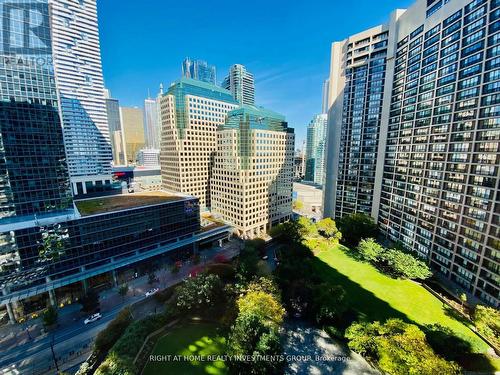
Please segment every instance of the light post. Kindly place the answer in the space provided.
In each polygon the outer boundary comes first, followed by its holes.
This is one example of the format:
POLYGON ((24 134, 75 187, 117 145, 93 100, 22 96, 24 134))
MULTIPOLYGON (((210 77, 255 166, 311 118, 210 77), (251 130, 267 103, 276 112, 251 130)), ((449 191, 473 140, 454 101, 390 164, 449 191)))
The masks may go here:
POLYGON ((54 334, 52 334, 51 337, 50 346, 53 359, 57 372, 58 374, 60 371, 58 365, 57 359, 54 350, 54 334))

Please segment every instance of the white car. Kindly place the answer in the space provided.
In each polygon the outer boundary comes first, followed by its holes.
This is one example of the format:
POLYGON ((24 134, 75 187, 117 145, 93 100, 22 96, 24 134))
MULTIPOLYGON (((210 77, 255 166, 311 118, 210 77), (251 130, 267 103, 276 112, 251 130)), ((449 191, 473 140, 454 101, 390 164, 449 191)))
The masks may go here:
POLYGON ((151 296, 158 292, 159 290, 159 288, 155 288, 148 290, 145 295, 147 297, 151 296))
POLYGON ((268 260, 269 256, 267 255, 266 255, 262 257, 262 260, 268 260))
POLYGON ((84 324, 86 325, 90 323, 94 322, 102 318, 102 317, 101 313, 96 313, 92 315, 88 317, 88 318, 84 320, 84 324))

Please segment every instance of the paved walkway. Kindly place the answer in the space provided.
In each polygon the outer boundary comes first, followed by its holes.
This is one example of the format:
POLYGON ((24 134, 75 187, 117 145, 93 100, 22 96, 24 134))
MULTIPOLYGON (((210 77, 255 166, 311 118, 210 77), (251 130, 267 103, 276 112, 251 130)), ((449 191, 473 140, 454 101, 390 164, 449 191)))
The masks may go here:
POLYGON ((289 358, 286 374, 309 375, 332 374, 355 375, 380 375, 380 373, 369 365, 360 355, 349 350, 349 349, 330 338, 324 331, 299 321, 295 321, 285 323, 284 328, 284 336, 285 340, 284 349, 285 356, 294 356, 289 358))

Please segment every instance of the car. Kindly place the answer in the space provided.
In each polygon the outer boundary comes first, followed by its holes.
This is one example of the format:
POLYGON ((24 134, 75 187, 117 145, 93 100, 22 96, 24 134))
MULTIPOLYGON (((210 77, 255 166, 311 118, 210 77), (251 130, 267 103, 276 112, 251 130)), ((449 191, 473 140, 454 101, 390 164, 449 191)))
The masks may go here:
POLYGON ((267 260, 269 258, 268 255, 266 255, 262 257, 263 260, 267 260))
POLYGON ((89 317, 84 320, 84 324, 86 325, 96 321, 102 318, 102 317, 101 313, 96 313, 89 316, 89 317))
POLYGON ((145 295, 147 297, 151 296, 158 292, 159 290, 159 288, 155 288, 148 290, 145 295))

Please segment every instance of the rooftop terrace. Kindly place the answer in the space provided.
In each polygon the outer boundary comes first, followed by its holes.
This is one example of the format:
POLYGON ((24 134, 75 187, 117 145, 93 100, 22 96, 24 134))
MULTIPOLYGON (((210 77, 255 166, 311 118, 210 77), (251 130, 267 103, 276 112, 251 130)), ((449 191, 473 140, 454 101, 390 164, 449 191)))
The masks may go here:
POLYGON ((158 204, 181 199, 183 198, 181 196, 162 191, 156 191, 152 192, 145 192, 110 196, 81 200, 76 200, 75 204, 82 217, 98 214, 127 209, 158 204))

